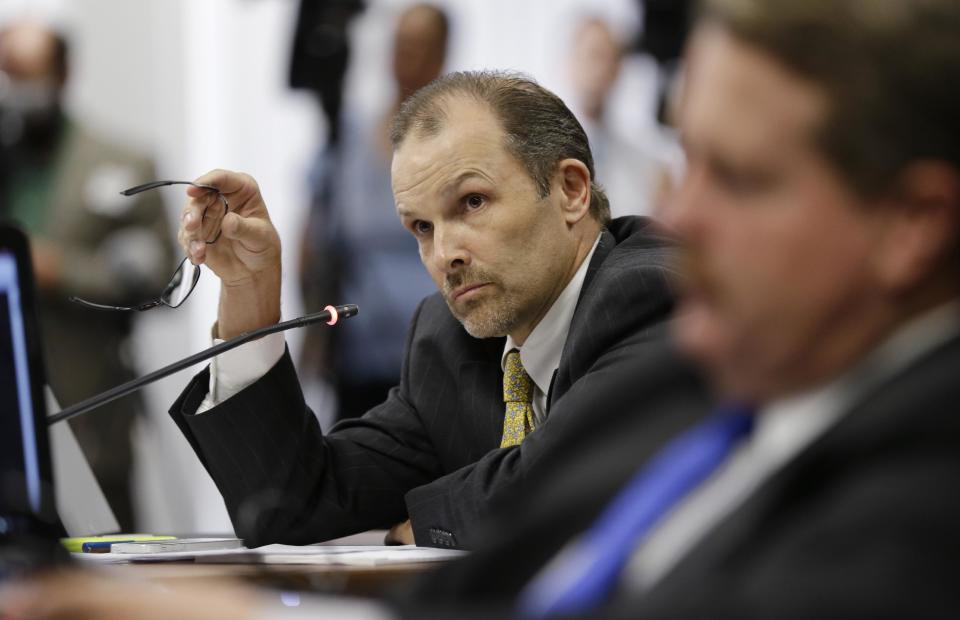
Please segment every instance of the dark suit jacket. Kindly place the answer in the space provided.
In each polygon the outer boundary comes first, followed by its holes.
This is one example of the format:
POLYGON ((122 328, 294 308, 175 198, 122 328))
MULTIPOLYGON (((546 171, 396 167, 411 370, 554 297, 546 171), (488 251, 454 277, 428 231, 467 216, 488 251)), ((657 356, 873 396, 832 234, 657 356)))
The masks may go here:
MULTIPOLYGON (((866 397, 834 426, 769 479, 646 594, 631 593, 627 586, 606 608, 590 616, 615 618, 956 617, 960 612, 960 592, 956 579, 960 550, 960 421, 957 408, 960 398, 960 338, 954 338, 866 397)), ((527 582, 567 542, 588 527, 615 494, 607 480, 615 477, 619 487, 652 452, 652 442, 678 430, 668 422, 678 416, 699 417, 682 411, 695 404, 696 383, 680 365, 668 370, 667 356, 660 356, 660 370, 648 369, 639 361, 637 372, 649 382, 610 388, 632 395, 644 404, 641 415, 626 416, 624 408, 613 407, 603 429, 587 436, 578 449, 574 437, 529 474, 524 496, 492 518, 487 531, 499 534, 473 555, 424 579, 400 607, 411 617, 511 617, 514 598, 527 582)))
MULTIPOLYGON (((198 374, 170 411, 223 494, 237 534, 252 546, 275 542, 301 544, 391 525, 410 517, 418 545, 473 546, 472 529, 493 497, 521 481, 525 471, 545 453, 571 417, 591 415, 590 406, 550 414, 548 421, 516 448, 499 449, 503 419, 501 356, 504 338, 476 339, 468 335, 438 294, 424 300, 412 321, 400 386, 392 390, 387 401, 356 420, 345 420, 324 437, 304 401, 288 354, 261 380, 207 413, 192 416, 207 392, 208 371, 198 374)), ((548 400, 551 408, 561 397, 580 394, 588 402, 595 383, 614 373, 658 337, 673 305, 667 274, 671 246, 644 218, 618 218, 604 231, 590 264, 548 400)))

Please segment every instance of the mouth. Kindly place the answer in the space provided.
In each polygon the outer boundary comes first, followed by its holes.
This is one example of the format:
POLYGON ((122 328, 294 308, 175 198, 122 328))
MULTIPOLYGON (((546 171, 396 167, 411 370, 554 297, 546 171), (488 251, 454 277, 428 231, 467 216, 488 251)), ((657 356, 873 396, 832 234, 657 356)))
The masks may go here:
POLYGON ((477 283, 463 286, 454 290, 452 297, 454 301, 459 300, 464 297, 469 298, 470 295, 479 290, 487 286, 489 283, 483 282, 485 283, 477 283))

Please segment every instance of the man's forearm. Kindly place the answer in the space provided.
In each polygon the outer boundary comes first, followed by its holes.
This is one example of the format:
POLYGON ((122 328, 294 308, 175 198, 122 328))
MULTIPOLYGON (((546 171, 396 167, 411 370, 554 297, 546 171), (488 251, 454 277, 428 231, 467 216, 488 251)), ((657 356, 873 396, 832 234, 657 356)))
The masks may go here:
POLYGON ((222 283, 219 304, 217 337, 227 339, 258 328, 277 323, 280 319, 280 271, 279 266, 277 269, 259 273, 239 283, 222 283))

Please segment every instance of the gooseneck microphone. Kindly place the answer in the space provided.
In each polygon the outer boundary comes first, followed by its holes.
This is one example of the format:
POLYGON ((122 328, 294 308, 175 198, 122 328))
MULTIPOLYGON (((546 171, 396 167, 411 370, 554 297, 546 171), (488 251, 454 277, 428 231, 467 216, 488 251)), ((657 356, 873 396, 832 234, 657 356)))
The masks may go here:
POLYGON ((151 383, 198 363, 209 359, 234 348, 267 335, 322 322, 332 326, 340 320, 354 316, 358 313, 358 305, 348 304, 336 306, 328 306, 322 311, 261 328, 235 337, 143 376, 123 384, 66 408, 47 418, 48 425, 75 417, 137 390, 151 383))

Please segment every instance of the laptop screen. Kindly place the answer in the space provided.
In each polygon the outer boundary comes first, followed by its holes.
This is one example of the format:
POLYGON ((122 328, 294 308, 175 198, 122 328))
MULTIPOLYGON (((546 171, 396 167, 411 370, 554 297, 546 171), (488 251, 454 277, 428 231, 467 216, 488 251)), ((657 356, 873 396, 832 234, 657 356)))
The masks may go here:
POLYGON ((36 321, 36 313, 28 248, 23 235, 10 227, 0 226, 0 534, 8 534, 29 529, 35 518, 48 523, 55 519, 53 504, 45 404, 43 396, 44 379, 36 321))
POLYGON ((0 419, 0 437, 7 438, 0 457, 0 471, 4 472, 4 491, 8 501, 23 502, 33 514, 40 511, 40 492, 41 486, 35 424, 36 417, 31 386, 31 376, 27 355, 22 303, 16 259, 11 251, 0 250, 0 315, 3 319, 0 335, 0 392, 3 396, 2 408, 5 414, 0 419))

